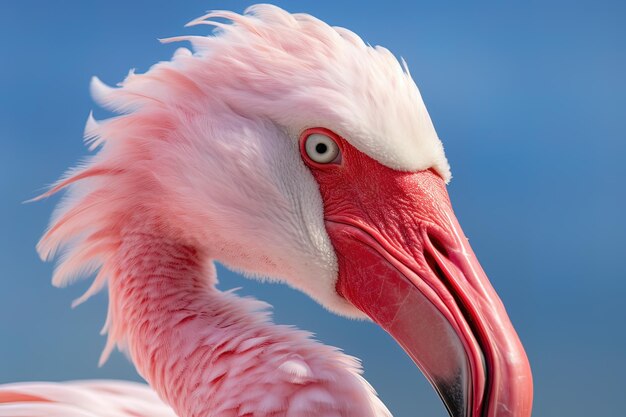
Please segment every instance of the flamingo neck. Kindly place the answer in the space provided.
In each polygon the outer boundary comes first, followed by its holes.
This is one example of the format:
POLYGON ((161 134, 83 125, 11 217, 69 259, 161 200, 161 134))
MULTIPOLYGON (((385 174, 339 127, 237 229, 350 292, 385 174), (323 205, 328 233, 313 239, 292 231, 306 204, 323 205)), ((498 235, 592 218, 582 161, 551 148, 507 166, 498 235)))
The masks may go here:
MULTIPOLYGON (((179 417, 278 415, 340 415, 366 417, 389 416, 388 412, 367 383, 363 380, 358 362, 335 349, 313 341, 308 333, 286 326, 275 325, 271 322, 267 304, 250 298, 241 298, 230 292, 222 292, 215 289, 216 277, 209 252, 173 239, 156 236, 151 232, 121 233, 119 246, 108 264, 113 272, 109 278, 109 339, 128 351, 138 371, 179 417)), ((152 230, 162 229, 153 225, 152 230)))
POLYGON ((127 349, 138 371, 167 403, 182 417, 206 416, 220 408, 221 388, 220 382, 230 364, 233 348, 237 348, 242 334, 250 336, 264 329, 265 323, 250 314, 250 310, 258 309, 260 304, 220 292, 214 288, 215 276, 212 264, 206 255, 195 247, 143 233, 134 232, 125 236, 120 246, 117 262, 119 269, 109 281, 111 337, 127 349))

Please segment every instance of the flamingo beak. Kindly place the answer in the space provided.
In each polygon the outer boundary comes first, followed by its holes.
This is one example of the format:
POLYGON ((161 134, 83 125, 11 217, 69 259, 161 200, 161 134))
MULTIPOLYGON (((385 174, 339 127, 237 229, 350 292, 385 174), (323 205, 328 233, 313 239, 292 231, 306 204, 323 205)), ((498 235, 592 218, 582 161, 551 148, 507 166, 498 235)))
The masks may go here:
POLYGON ((326 227, 338 257, 339 275, 336 287, 338 293, 390 333, 419 367, 437 391, 452 417, 530 417, 532 404, 532 377, 526 354, 501 302, 474 254, 453 212, 444 182, 434 171, 399 172, 362 158, 352 164, 351 173, 344 170, 331 189, 321 186, 325 209, 326 227))

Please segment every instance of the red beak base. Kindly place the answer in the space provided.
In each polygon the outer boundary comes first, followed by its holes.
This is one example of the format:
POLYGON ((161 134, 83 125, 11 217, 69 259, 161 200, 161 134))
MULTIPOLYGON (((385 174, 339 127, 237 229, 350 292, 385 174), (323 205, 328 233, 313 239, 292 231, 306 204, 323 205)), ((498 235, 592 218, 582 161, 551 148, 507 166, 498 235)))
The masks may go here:
POLYGON ((324 206, 327 231, 337 254, 339 264, 338 293, 390 333, 419 367, 437 391, 452 417, 530 417, 532 404, 532 376, 526 354, 501 302, 477 260, 452 211, 444 181, 434 171, 400 172, 384 166, 337 137, 342 154, 341 163, 321 167, 313 164, 312 172, 319 184, 324 206))

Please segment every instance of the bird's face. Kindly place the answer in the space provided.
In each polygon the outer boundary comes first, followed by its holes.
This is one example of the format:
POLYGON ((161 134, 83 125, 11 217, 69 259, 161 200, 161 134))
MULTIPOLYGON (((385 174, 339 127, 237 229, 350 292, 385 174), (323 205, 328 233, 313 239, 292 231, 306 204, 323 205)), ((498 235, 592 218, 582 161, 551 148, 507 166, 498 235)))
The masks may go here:
POLYGON ((391 334, 416 363, 437 390, 452 416, 529 416, 532 396, 531 374, 526 355, 501 303, 472 251, 453 213, 443 178, 432 169, 405 172, 390 168, 353 147, 347 140, 326 129, 308 129, 302 133, 300 140, 301 157, 318 183, 324 207, 324 222, 338 260, 338 270, 335 291, 391 334))

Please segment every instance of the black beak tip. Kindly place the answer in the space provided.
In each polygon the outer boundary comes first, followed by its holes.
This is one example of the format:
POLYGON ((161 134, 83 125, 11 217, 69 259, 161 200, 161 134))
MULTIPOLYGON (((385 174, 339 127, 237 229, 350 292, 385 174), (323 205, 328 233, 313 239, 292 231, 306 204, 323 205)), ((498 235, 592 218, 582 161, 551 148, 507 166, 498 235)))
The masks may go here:
POLYGON ((453 378, 447 379, 438 379, 433 381, 433 385, 446 407, 450 417, 470 417, 468 401, 470 397, 470 390, 464 377, 459 374, 453 378))

